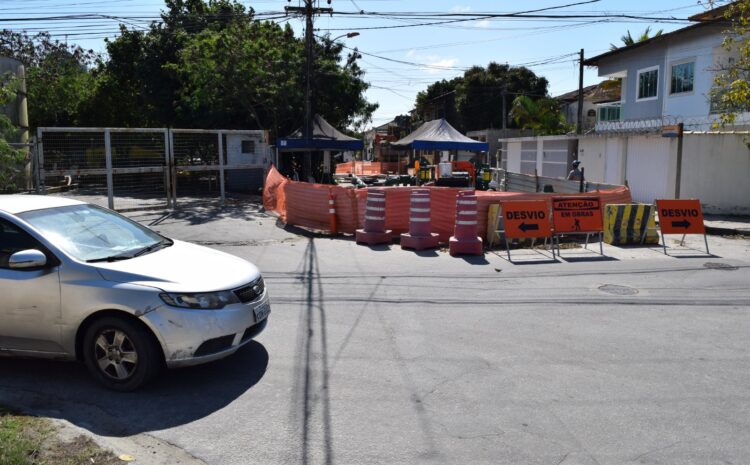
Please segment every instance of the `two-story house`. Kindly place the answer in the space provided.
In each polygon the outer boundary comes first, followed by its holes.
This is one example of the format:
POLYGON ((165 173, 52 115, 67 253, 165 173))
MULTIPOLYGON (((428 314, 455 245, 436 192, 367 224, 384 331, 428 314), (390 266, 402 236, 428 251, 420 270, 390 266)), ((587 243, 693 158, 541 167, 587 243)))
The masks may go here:
POLYGON ((619 101, 597 104, 595 129, 578 136, 571 135, 504 139, 500 141, 508 149, 502 163, 509 171, 526 173, 535 171, 544 176, 561 176, 567 163, 577 158, 585 169, 586 180, 611 184, 629 184, 634 201, 649 203, 662 198, 696 198, 701 200, 705 213, 750 214, 750 112, 740 113, 733 127, 713 127, 719 117, 717 105, 712 105, 711 93, 716 72, 737 57, 722 47, 725 35, 730 26, 724 18, 725 6, 691 17, 695 24, 635 44, 608 52, 584 61, 588 66, 597 66, 600 76, 620 84, 619 101), (679 123, 685 124, 682 138, 668 137, 674 132, 662 130, 679 123), (563 147, 568 147, 567 159, 563 147))
MULTIPOLYGON (((695 24, 584 60, 586 66, 596 66, 600 77, 621 80, 621 101, 601 105, 597 114, 597 132, 658 129, 664 125, 684 123, 687 130, 708 130, 717 119, 716 106, 712 105, 711 92, 716 70, 732 60, 732 55, 723 47, 724 33, 728 27, 723 15, 727 7, 723 6, 691 17, 695 24)), ((738 119, 738 124, 750 124, 750 114, 742 114, 738 119)))

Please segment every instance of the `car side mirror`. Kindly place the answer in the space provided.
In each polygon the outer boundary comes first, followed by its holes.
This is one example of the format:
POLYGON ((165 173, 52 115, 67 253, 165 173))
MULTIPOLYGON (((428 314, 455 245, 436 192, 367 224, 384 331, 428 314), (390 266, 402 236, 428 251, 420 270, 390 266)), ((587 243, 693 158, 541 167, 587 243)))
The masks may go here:
POLYGON ((46 255, 40 251, 35 249, 29 249, 16 252, 9 257, 8 264, 9 268, 14 269, 24 269, 39 268, 45 266, 47 262, 46 255))

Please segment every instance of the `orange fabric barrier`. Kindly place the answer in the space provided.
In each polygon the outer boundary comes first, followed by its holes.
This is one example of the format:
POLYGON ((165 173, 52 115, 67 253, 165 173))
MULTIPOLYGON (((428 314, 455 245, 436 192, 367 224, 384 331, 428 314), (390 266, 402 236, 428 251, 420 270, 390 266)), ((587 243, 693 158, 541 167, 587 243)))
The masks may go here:
POLYGON ((344 163, 336 164, 336 174, 346 174, 353 173, 359 175, 372 175, 392 173, 406 173, 406 167, 405 163, 391 162, 348 162, 344 163))
MULTIPOLYGON (((276 212, 283 222, 319 231, 328 231, 330 223, 328 208, 329 192, 333 193, 337 215, 339 233, 353 234, 358 229, 363 227, 366 205, 367 189, 355 189, 336 186, 306 183, 290 181, 272 167, 267 176, 263 194, 263 203, 266 210, 276 212)), ((552 197, 583 197, 595 195, 600 196, 602 209, 607 204, 623 204, 632 203, 631 192, 625 186, 615 189, 577 194, 504 192, 476 191, 478 207, 477 221, 480 235, 484 238, 486 228, 489 205, 516 200, 546 200, 550 206, 552 197)), ((438 233, 442 242, 447 242, 454 230, 457 191, 462 190, 457 188, 419 186, 420 189, 429 189, 431 194, 431 216, 433 232, 438 233)), ((386 193, 386 229, 393 229, 393 235, 397 236, 409 230, 410 191, 415 187, 381 187, 386 193)))

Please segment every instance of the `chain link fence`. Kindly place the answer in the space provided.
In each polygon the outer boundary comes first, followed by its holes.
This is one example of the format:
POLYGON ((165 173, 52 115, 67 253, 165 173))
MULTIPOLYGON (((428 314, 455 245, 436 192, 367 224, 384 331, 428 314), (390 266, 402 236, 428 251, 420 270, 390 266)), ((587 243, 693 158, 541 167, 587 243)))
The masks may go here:
POLYGON ((210 201, 225 201, 228 195, 240 194, 256 194, 262 189, 264 173, 271 161, 266 131, 253 131, 104 128, 38 128, 35 155, 37 192, 71 197, 119 210, 175 207, 179 204, 210 201))

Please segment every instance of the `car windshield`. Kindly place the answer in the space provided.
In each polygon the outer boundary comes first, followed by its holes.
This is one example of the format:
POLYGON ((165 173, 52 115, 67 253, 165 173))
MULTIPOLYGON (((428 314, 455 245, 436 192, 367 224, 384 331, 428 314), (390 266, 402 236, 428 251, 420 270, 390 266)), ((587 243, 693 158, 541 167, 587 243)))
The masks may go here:
POLYGON ((85 261, 100 261, 126 259, 152 251, 162 245, 166 246, 171 245, 172 241, 114 212, 92 205, 84 204, 30 211, 18 215, 40 231, 50 242, 78 260, 85 261))

